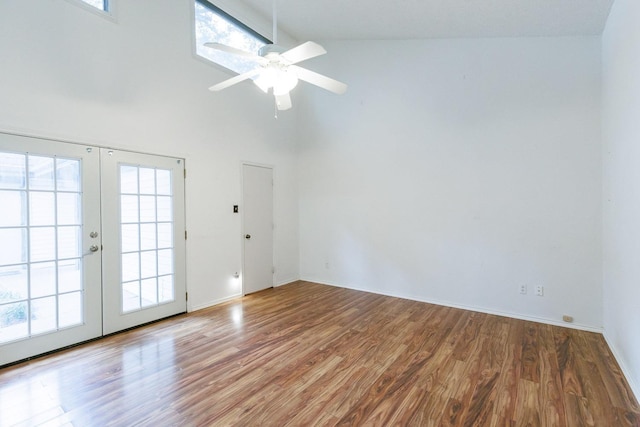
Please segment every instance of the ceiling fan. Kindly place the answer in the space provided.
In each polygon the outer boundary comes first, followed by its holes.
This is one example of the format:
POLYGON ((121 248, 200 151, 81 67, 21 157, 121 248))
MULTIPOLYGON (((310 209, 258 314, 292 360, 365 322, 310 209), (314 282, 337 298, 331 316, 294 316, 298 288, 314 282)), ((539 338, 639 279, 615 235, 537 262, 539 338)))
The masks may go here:
POLYGON ((301 62, 327 53, 325 49, 317 43, 309 41, 287 50, 277 44, 277 19, 276 0, 273 0, 273 44, 268 44, 264 46, 255 54, 230 46, 214 42, 206 42, 204 46, 221 51, 251 59, 256 62, 256 68, 210 87, 210 91, 219 91, 251 78, 257 86, 266 93, 273 93, 277 110, 289 110, 292 106, 290 92, 301 80, 337 94, 343 94, 347 88, 346 84, 296 65, 301 62))

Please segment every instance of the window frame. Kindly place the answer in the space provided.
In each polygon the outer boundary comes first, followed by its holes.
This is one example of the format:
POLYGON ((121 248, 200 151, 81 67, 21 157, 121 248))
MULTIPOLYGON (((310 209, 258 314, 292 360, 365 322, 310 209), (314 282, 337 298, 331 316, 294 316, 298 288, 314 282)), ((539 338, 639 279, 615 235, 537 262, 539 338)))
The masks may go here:
POLYGON ((88 3, 83 0, 65 0, 69 3, 77 6, 85 10, 103 18, 116 22, 116 4, 118 0, 104 0, 106 10, 100 9, 88 3))
POLYGON ((209 65, 234 75, 238 75, 239 73, 198 53, 197 39, 196 34, 196 4, 203 6, 213 13, 216 14, 252 37, 266 45, 273 44, 273 41, 247 24, 222 9, 208 0, 190 0, 192 16, 191 23, 192 51, 192 55, 197 59, 209 65))

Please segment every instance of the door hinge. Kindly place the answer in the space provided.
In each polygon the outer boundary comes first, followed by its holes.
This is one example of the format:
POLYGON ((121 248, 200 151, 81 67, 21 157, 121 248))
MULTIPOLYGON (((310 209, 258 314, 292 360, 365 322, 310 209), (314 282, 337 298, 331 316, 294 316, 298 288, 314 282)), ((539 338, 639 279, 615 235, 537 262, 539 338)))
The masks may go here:
POLYGON ((186 231, 185 229, 184 238, 186 241, 188 237, 187 233, 187 230, 186 231))
POLYGON ((272 267, 272 274, 275 274, 276 269, 274 268, 276 267, 272 267))
POLYGON ((187 172, 186 169, 187 168, 183 169, 184 176, 185 180, 187 176, 187 172))
POLYGON ((185 292, 185 300, 188 301, 188 292, 185 292))

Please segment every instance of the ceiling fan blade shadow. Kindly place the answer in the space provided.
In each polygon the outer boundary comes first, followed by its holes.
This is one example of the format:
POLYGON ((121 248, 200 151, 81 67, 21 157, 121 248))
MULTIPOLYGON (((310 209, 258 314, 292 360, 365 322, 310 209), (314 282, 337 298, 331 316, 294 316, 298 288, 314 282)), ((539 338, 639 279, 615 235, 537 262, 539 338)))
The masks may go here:
POLYGON ((292 103, 291 98, 289 93, 286 93, 282 95, 274 95, 275 97, 276 105, 278 110, 283 111, 292 108, 292 103))
POLYGON ((230 46, 215 42, 208 42, 203 44, 205 45, 203 46, 223 52, 252 59, 256 61, 263 62, 264 58, 252 53, 230 46))
POLYGON ((245 80, 249 79, 259 74, 262 68, 258 68, 242 74, 241 74, 217 84, 210 87, 209 88, 210 91, 219 91, 241 82, 245 80))
POLYGON ((348 86, 345 84, 336 80, 304 68, 293 65, 290 67, 294 69, 299 79, 322 88, 331 92, 338 94, 342 94, 346 92, 348 86))
POLYGON ((290 63, 293 64, 297 63, 322 55, 327 53, 325 49, 320 45, 312 41, 308 41, 291 49, 280 54, 280 56, 290 63))

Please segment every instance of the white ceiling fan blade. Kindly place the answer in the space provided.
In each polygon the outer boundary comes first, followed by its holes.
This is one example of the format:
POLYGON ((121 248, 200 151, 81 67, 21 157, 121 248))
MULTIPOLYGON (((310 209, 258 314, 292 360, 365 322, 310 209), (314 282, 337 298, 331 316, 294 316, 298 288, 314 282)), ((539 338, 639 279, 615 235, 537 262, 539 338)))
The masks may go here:
POLYGON ((241 82, 245 80, 249 79, 259 74, 262 68, 258 68, 242 74, 241 74, 210 87, 209 90, 212 91, 219 91, 241 82))
POLYGON ((299 79, 307 82, 322 88, 329 91, 337 94, 341 94, 345 93, 347 89, 347 85, 343 83, 328 77, 298 66, 291 66, 295 71, 299 79))
POLYGON ((320 45, 311 41, 309 41, 282 53, 280 56, 292 64, 298 63, 307 60, 327 53, 325 49, 320 45))
POLYGON ((289 93, 286 93, 282 95, 274 95, 275 97, 277 109, 281 111, 290 109, 292 107, 292 103, 291 98, 289 93))
POLYGON ((261 61, 265 59, 253 53, 247 52, 243 50, 230 46, 215 42, 208 42, 203 44, 205 45, 203 46, 223 52, 252 59, 257 61, 261 61))

